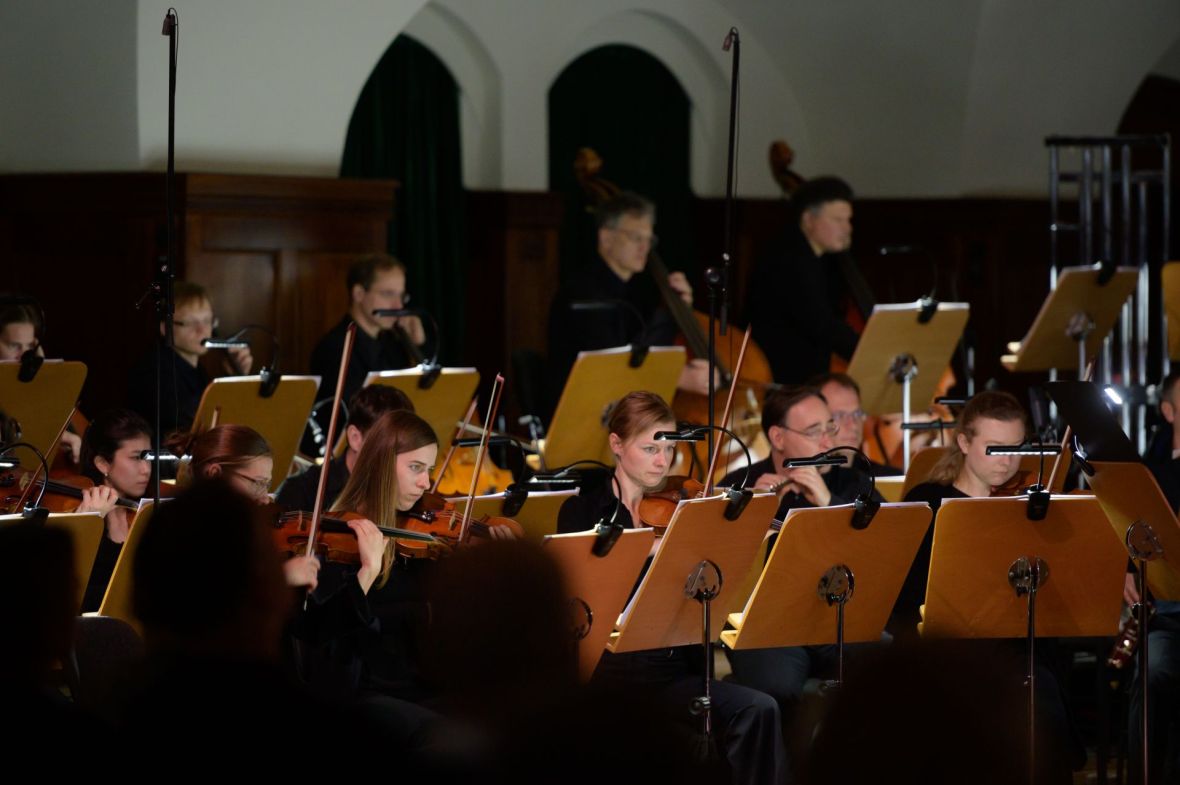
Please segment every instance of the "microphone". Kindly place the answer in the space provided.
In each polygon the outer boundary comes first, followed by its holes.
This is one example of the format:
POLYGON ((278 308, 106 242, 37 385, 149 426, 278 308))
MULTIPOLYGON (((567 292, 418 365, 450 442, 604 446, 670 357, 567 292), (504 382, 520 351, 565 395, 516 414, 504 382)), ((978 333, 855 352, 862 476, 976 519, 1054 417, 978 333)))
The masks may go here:
POLYGON ((224 339, 215 339, 210 338, 202 340, 202 346, 211 349, 233 349, 248 348, 250 344, 246 341, 238 338, 224 339))
POLYGON ((167 12, 162 27, 162 35, 168 36, 172 35, 177 24, 175 13, 175 10, 170 8, 167 12))

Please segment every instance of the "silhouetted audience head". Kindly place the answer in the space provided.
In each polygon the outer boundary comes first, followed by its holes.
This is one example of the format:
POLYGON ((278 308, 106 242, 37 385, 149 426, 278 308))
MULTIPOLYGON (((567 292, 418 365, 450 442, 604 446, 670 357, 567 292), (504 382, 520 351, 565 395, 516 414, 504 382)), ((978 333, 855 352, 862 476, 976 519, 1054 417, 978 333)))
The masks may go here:
POLYGON ((285 584, 277 551, 260 516, 260 509, 224 483, 212 481, 189 488, 172 501, 161 505, 148 521, 133 563, 133 611, 142 623, 149 648, 156 650, 174 649, 191 654, 225 655, 247 659, 275 659, 278 653, 282 628, 291 609, 291 595, 285 584))
POLYGON ((831 696, 805 765, 804 783, 901 781, 905 782, 979 784, 1027 781, 1027 693, 1023 685, 1022 659, 993 641, 947 641, 885 647, 856 659, 843 686, 831 696))
POLYGON ((0 621, 3 625, 4 642, 0 647, 0 684, 30 687, 44 683, 55 664, 66 657, 71 647, 78 600, 72 541, 64 530, 28 524, 14 524, 0 527, 0 621))

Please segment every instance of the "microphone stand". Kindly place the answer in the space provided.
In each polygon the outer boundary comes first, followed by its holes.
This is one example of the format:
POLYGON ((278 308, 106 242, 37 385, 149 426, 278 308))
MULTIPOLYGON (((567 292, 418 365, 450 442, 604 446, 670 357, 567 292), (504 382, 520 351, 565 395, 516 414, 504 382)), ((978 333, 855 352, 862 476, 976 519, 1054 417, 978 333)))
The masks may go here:
POLYGON ((734 186, 740 55, 740 38, 736 27, 731 27, 723 43, 723 51, 732 51, 731 85, 727 158, 727 171, 723 250, 720 265, 708 268, 704 275, 709 294, 708 377, 708 391, 707 400, 709 416, 708 445, 708 454, 713 455, 716 423, 715 405, 716 391, 715 379, 717 366, 715 346, 718 318, 720 322, 720 334, 725 336, 728 325, 728 286, 732 247, 732 215, 734 199, 734 186))
MULTIPOLYGON (((161 33, 169 38, 168 139, 167 168, 165 181, 166 199, 166 253, 163 260, 159 261, 155 276, 148 289, 137 303, 137 308, 150 298, 154 300, 158 320, 165 330, 156 338, 155 386, 155 417, 153 437, 154 454, 162 454, 161 416, 162 402, 162 367, 166 350, 173 346, 174 284, 176 263, 175 246, 174 189, 175 172, 174 163, 175 102, 178 44, 178 16, 175 8, 168 8, 161 33)), ((158 505, 161 493, 161 474, 156 466, 152 500, 158 505)))

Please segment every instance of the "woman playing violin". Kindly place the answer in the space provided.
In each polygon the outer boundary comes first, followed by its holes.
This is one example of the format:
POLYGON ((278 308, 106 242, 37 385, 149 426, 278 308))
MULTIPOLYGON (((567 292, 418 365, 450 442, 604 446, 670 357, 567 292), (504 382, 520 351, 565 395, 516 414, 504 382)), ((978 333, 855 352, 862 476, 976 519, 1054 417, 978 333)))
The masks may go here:
MULTIPOLYGON (((245 425, 226 424, 205 431, 193 439, 189 448, 191 456, 189 469, 193 482, 221 479, 245 497, 259 504, 270 503, 268 491, 272 481, 273 457, 269 445, 261 435, 245 425)), ((386 548, 384 538, 371 521, 358 519, 347 522, 357 537, 361 564, 355 576, 362 593, 367 593, 381 573, 386 548)), ((321 565, 316 556, 296 556, 284 562, 284 573, 289 585, 313 590, 317 587, 321 565)))
MULTIPOLYGON (((617 522, 630 529, 638 519, 638 509, 645 492, 661 487, 672 464, 674 443, 655 440, 656 431, 675 429, 675 417, 667 402, 652 392, 631 392, 616 403, 607 421, 609 446, 617 461, 613 475, 622 494, 616 497, 614 481, 565 501, 559 513, 558 528, 561 533, 586 530, 618 513, 617 522)), ((718 741, 730 765, 735 783, 774 783, 783 781, 785 759, 778 708, 773 699, 761 692, 730 683, 716 681, 711 685, 713 714, 718 741)), ((693 721, 686 710, 693 695, 700 691, 700 675, 703 667, 699 645, 672 649, 621 654, 605 653, 594 675, 594 682, 634 690, 650 690, 652 699, 686 721, 693 721)))
POLYGON ((559 512, 558 531, 563 533, 581 531, 591 528, 601 519, 610 519, 618 508, 618 522, 625 528, 632 528, 640 521, 639 508, 645 494, 662 486, 675 458, 675 442, 655 440, 656 432, 676 430, 676 420, 671 408, 660 396, 649 392, 632 392, 620 400, 614 407, 607 423, 609 447, 616 460, 613 476, 605 485, 588 489, 566 501, 559 512))
POLYGON ((142 452, 151 448, 151 428, 140 416, 129 410, 117 409, 102 413, 91 422, 82 439, 80 463, 80 471, 95 483, 94 487, 83 491, 83 498, 77 512, 98 512, 104 516, 105 534, 98 551, 87 588, 83 604, 83 611, 97 610, 101 601, 123 543, 126 539, 133 519, 133 511, 116 504, 119 498, 138 499, 144 497, 151 475, 151 465, 141 457, 142 452))

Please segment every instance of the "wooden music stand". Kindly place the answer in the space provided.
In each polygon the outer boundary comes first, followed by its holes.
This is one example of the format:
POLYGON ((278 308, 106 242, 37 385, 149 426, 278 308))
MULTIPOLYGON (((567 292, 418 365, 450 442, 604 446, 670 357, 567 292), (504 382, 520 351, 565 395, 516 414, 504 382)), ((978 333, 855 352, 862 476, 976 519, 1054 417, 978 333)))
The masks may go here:
POLYGON ((445 454, 450 447, 456 428, 475 393, 480 379, 478 371, 473 368, 443 368, 431 386, 424 388, 419 386, 425 374, 421 367, 411 369, 371 372, 366 377, 364 385, 377 384, 397 388, 406 394, 412 402, 418 415, 429 423, 438 439, 440 454, 445 454))
POLYGON ((1044 521, 1031 521, 1026 518, 1027 497, 1009 497, 944 500, 937 515, 921 632, 924 637, 1001 638, 1026 637, 1028 630, 1026 601, 1009 586, 1006 577, 1014 561, 1022 557, 1037 557, 1049 564, 1050 576, 1036 591, 1036 636, 1107 636, 1118 630, 1126 555, 1118 537, 1113 536, 1102 507, 1094 496, 1053 495, 1044 521))
POLYGON ((714 664, 709 646, 718 638, 725 619, 737 603, 737 580, 749 569, 777 509, 778 499, 773 493, 753 496, 735 521, 724 519, 729 501, 724 497, 680 501, 653 561, 621 616, 606 647, 616 653, 701 644, 705 649, 702 694, 692 701, 691 711, 701 717, 705 740, 711 738, 711 688, 714 664))
POLYGON ((144 500, 135 515, 127 537, 120 552, 98 611, 96 615, 120 619, 126 622, 142 637, 143 633, 142 626, 132 610, 132 569, 139 542, 150 520, 153 505, 150 500, 144 500))
MULTIPOLYGON (((96 513, 51 513, 46 520, 46 527, 63 529, 68 533, 73 543, 74 569, 76 580, 76 597, 75 610, 80 611, 93 565, 100 543, 105 531, 105 525, 101 514, 96 513)), ((17 524, 26 520, 22 515, 5 515, 0 517, 0 527, 17 524)))
POLYGON ((657 393, 667 401, 672 401, 686 359, 684 347, 652 347, 639 368, 630 367, 631 346, 580 352, 567 379, 541 450, 545 466, 555 468, 585 459, 610 461, 605 423, 611 407, 628 392, 643 390, 657 393))
POLYGON ((546 551, 559 565, 563 573, 567 592, 571 598, 575 637, 577 641, 580 677, 586 682, 592 676, 629 594, 641 572, 654 540, 654 531, 649 528, 624 530, 606 557, 598 557, 592 553, 592 547, 598 535, 593 531, 544 536, 543 543, 546 551))
MULTIPOLYGON (((87 374, 87 367, 81 362, 55 360, 47 360, 29 382, 19 381, 20 362, 0 362, 0 410, 18 421, 22 435, 20 439, 33 445, 45 456, 47 462, 51 463, 58 436, 75 407, 87 374)), ((13 452, 25 468, 40 468, 40 461, 27 449, 19 448, 13 452)))
MULTIPOLYGON (((485 515, 510 517, 520 524, 527 539, 539 542, 555 534, 559 509, 566 500, 578 493, 577 489, 555 491, 529 491, 527 497, 517 511, 510 514, 505 513, 505 503, 508 496, 506 492, 474 497, 472 519, 477 519, 485 515)), ((456 515, 462 515, 466 507, 466 496, 449 498, 455 505, 456 515)))
POLYGON ((1097 499, 1092 496, 1063 495, 1052 496, 1045 519, 1031 522, 1027 517, 1027 497, 952 499, 943 501, 936 519, 925 606, 919 629, 923 637, 954 638, 1025 638, 1027 643, 1028 735, 1030 783, 1035 773, 1035 641, 1036 637, 1109 636, 1118 631, 1127 554, 1117 537, 1113 536, 1097 499))
MULTIPOLYGON (((923 323, 918 320, 923 311, 923 302, 877 305, 870 316, 847 371, 860 384, 862 407, 869 415, 882 415, 901 411, 903 423, 909 423, 914 401, 924 409, 933 399, 943 371, 949 364, 969 317, 969 305, 965 303, 938 303, 929 320, 923 323)), ((903 469, 908 469, 910 454, 910 435, 903 436, 903 469)))
POLYGON ((271 449, 274 461, 274 470, 269 491, 276 491, 288 474, 312 409, 320 381, 320 376, 284 376, 271 397, 265 398, 259 394, 261 376, 225 377, 214 379, 205 389, 192 425, 192 434, 198 434, 218 425, 230 424, 247 425, 262 435, 271 449))
POLYGON ((721 640, 733 650, 788 646, 805 646, 836 643, 838 650, 837 684, 842 680, 844 642, 878 641, 931 520, 929 508, 925 503, 883 504, 865 529, 852 528, 853 505, 794 509, 788 514, 758 582, 742 612, 730 614, 729 622, 735 629, 722 632, 721 640))
POLYGON ((1027 335, 1020 341, 1007 345, 1011 354, 1001 357, 1001 363, 1012 372, 1045 371, 1056 368, 1077 367, 1079 379, 1084 377, 1087 358, 1094 356, 1100 350, 1103 341, 1116 322, 1121 308, 1135 288, 1139 271, 1133 267, 1119 267, 1105 286, 1098 286, 1099 269, 1095 267, 1071 267, 1063 270, 1057 280, 1056 288, 1049 292, 1027 335))
POLYGON ((737 581, 751 565, 777 508, 778 500, 772 493, 752 497, 738 521, 724 520, 725 498, 691 499, 679 504, 652 564, 624 612, 608 644, 608 650, 618 653, 701 643, 703 632, 699 605, 685 596, 685 581, 702 562, 713 562, 722 577, 717 596, 711 599, 711 621, 707 640, 715 642, 736 600, 737 581))

